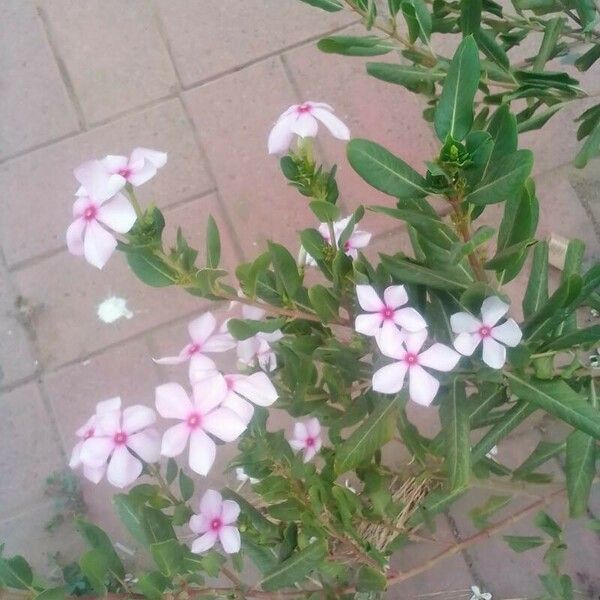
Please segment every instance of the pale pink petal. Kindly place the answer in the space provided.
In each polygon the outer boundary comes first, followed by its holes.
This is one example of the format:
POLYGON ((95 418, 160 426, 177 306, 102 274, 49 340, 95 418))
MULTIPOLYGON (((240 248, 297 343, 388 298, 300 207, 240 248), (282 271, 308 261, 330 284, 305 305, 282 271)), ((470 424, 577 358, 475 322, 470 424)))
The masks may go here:
POLYGON ((257 320, 261 320, 265 316, 266 312, 262 309, 258 307, 245 304, 242 307, 242 315, 244 319, 257 320))
POLYGON ((84 477, 93 483, 96 484, 100 482, 104 476, 106 472, 106 467, 105 465, 98 467, 92 467, 85 465, 83 467, 83 473, 84 477))
POLYGON ((237 355, 240 361, 245 364, 251 364, 255 357, 260 345, 260 340, 256 336, 244 340, 238 341, 237 346, 237 355))
POLYGON ((303 422, 295 422, 293 430, 293 435, 294 439, 304 441, 308 436, 308 432, 306 426, 303 422))
POLYGON ((149 428, 138 432, 128 436, 127 442, 127 446, 132 450, 143 460, 148 463, 152 463, 157 462, 160 456, 160 451, 161 445, 160 436, 157 430, 153 428, 149 428))
POLYGON ((458 335, 455 339, 453 343, 454 347, 457 351, 463 355, 467 356, 471 356, 481 341, 481 337, 475 333, 471 333, 463 332, 458 335))
POLYGON ((191 344, 184 347, 177 356, 171 356, 163 357, 156 359, 152 359, 156 364, 167 365, 174 365, 181 364, 185 362, 190 359, 190 355, 188 350, 191 346, 191 344))
POLYGON ((199 428, 193 431, 190 436, 189 463, 190 468, 195 472, 201 475, 207 475, 211 468, 214 462, 216 454, 216 446, 213 440, 199 428))
POLYGON ((237 439, 246 428, 246 423, 234 412, 228 408, 220 407, 203 416, 202 423, 202 428, 207 432, 226 442, 231 442, 237 439))
POLYGON ((257 372, 246 377, 243 377, 236 380, 234 386, 235 391, 240 394, 253 403, 257 405, 266 407, 271 405, 278 399, 278 393, 267 375, 261 372, 257 372))
POLYGON ((350 132, 347 126, 336 116, 331 112, 323 108, 315 107, 311 111, 312 115, 323 123, 333 136, 342 140, 350 140, 350 132))
POLYGON ((198 554, 206 551, 213 547, 218 538, 218 533, 213 530, 208 530, 205 534, 198 538, 194 540, 191 546, 191 552, 198 554))
POLYGON ((223 402, 228 392, 227 382, 221 373, 217 372, 215 374, 200 380, 193 387, 193 394, 194 406, 201 414, 205 415, 223 402))
POLYGON ((143 468, 141 461, 133 456, 123 444, 115 449, 111 457, 107 470, 107 480, 113 485, 117 487, 122 488, 132 483, 141 475, 143 468))
POLYGON ((68 228, 66 234, 66 240, 68 249, 71 254, 78 256, 82 256, 84 253, 84 234, 86 227, 86 222, 84 218, 79 218, 74 221, 71 224, 68 228))
POLYGON ((185 420, 189 415, 193 411, 194 407, 188 395, 182 386, 176 383, 167 383, 157 387, 155 391, 155 402, 156 408, 161 416, 165 418, 169 418, 185 420))
POLYGON ((379 334, 376 338, 377 343, 381 352, 386 356, 393 358, 400 359, 404 357, 406 353, 404 342, 407 335, 399 331, 395 325, 389 321, 386 321, 379 334))
POLYGON ((234 392, 230 392, 222 403, 222 406, 236 413, 245 424, 249 423, 254 413, 254 409, 253 405, 234 392))
POLYGON ((315 440, 314 445, 315 452, 319 452, 322 446, 322 441, 321 437, 317 437, 315 440))
POLYGON ((270 350, 268 345, 265 341, 264 345, 262 342, 257 355, 258 361, 260 368, 264 371, 272 372, 277 366, 277 361, 276 354, 270 350))
POLYGON ((491 327, 495 325, 508 311, 509 305, 505 303, 496 296, 492 296, 485 299, 482 304, 481 309, 482 321, 486 326, 491 327))
POLYGON ((211 519, 201 514, 194 514, 190 519, 189 526, 192 531, 197 534, 201 534, 206 532, 210 529, 211 519))
POLYGON ((81 454, 81 450, 83 445, 83 441, 79 441, 73 448, 69 462, 69 467, 72 469, 76 469, 82 464, 80 456, 81 454))
POLYGON ((122 421, 122 430, 128 434, 132 434, 144 429, 152 425, 156 422, 156 414, 154 410, 148 407, 141 405, 135 405, 125 409, 123 412, 122 421))
POLYGON ((123 188, 126 182, 124 178, 119 175, 109 173, 104 165, 99 160, 92 160, 84 163, 74 170, 74 174, 76 179, 95 200, 102 201, 106 200, 123 188))
POLYGON ((111 437, 116 433, 121 431, 121 410, 107 410, 97 414, 95 429, 95 435, 100 436, 107 436, 111 437))
POLYGON ((347 248, 345 251, 346 256, 347 256, 355 260, 358 258, 358 252, 356 249, 352 248, 347 248))
POLYGON ((314 417, 307 420, 305 424, 307 432, 309 436, 315 438, 319 436, 321 431, 321 427, 318 419, 314 417))
POLYGON ((128 199, 123 194, 118 193, 109 201, 100 206, 97 213, 97 219, 111 229, 119 233, 127 233, 133 226, 137 218, 135 211, 128 199))
POLYGON ((423 366, 435 369, 436 370, 446 372, 451 371, 457 364, 461 357, 457 352, 445 345, 440 343, 434 343, 432 346, 420 354, 418 358, 418 363, 423 366))
POLYGON ((518 345, 522 338, 522 333, 516 322, 510 317, 506 322, 501 325, 493 327, 491 331, 492 337, 510 347, 514 347, 518 345))
POLYGON ((396 362, 382 367, 373 374, 372 385, 374 391, 389 394, 394 394, 402 389, 407 369, 406 363, 401 362, 396 362))
POLYGON ((414 333, 422 330, 427 327, 427 323, 420 313, 415 309, 411 307, 397 309, 394 313, 394 322, 408 331, 414 333))
POLYGON ((384 320, 380 312, 373 312, 359 315, 356 317, 355 324, 355 330, 358 332, 368 336, 373 336, 377 334, 384 320))
MULTIPOLYGON (((321 223, 318 228, 318 230, 321 235, 324 239, 326 241, 330 243, 331 242, 330 238, 330 234, 329 227, 327 223, 321 223)), ((336 234, 336 238, 338 237, 336 234)))
POLYGON ((100 161, 109 173, 113 174, 117 174, 121 171, 125 170, 128 165, 128 160, 126 156, 116 155, 108 155, 100 161))
POLYGON ((114 397, 103 401, 98 402, 96 406, 96 414, 100 414, 111 411, 118 411, 121 407, 121 397, 114 397))
POLYGON ((402 306, 408 302, 408 296, 405 287, 402 285, 396 285, 387 287, 384 292, 384 302, 387 307, 395 309, 402 306))
POLYGON ((202 352, 223 352, 231 349, 235 347, 237 342, 231 335, 227 333, 216 334, 209 337, 202 346, 202 352))
POLYGON ((207 489, 201 499, 199 505, 200 513, 209 518, 209 519, 220 518, 221 516, 223 500, 221 495, 218 491, 211 489, 207 489))
POLYGON ((439 381, 418 365, 413 365, 409 371, 409 395, 411 400, 424 406, 429 406, 433 400, 439 388, 439 381))
POLYGON ((179 455, 184 451, 189 439, 191 430, 185 421, 167 429, 163 435, 160 451, 162 455, 169 457, 174 457, 179 455))
POLYGON ((306 463, 310 461, 317 453, 315 446, 307 446, 304 451, 304 455, 303 462, 306 463))
POLYGON ((487 337, 483 339, 483 350, 482 357, 484 362, 493 369, 501 369, 506 360, 506 348, 491 337, 487 337))
POLYGON ((231 554, 239 552, 241 545, 241 541, 239 532, 237 528, 232 526, 227 525, 220 528, 219 533, 218 533, 221 544, 225 553, 231 554))
POLYGON ((221 513, 221 518, 223 523, 227 525, 234 523, 237 519, 240 513, 240 507, 237 502, 230 500, 224 500, 222 504, 221 513))
POLYGON ((352 233, 347 242, 349 252, 355 249, 360 249, 366 247, 370 242, 373 234, 363 231, 357 230, 352 233))
POLYGON ((326 103, 322 102, 319 102, 309 101, 304 104, 309 106, 312 108, 320 108, 325 109, 331 112, 335 112, 332 106, 326 103))
MULTIPOLYGON (((86 437, 89 431, 94 429, 97 418, 95 414, 88 419, 84 425, 77 429, 75 433, 76 433, 77 437, 86 437)), ((98 408, 97 406, 96 412, 98 412, 98 408)))
POLYGON ((84 256, 89 263, 98 268, 102 269, 118 245, 115 237, 104 229, 97 221, 93 220, 87 223, 84 235, 84 256))
POLYGON ((82 192, 82 196, 76 198, 73 205, 73 217, 76 218, 82 217, 84 214, 86 209, 90 207, 98 207, 97 203, 90 199, 85 189, 81 188, 80 189, 82 192))
POLYGON ((128 182, 137 187, 145 183, 154 177, 157 172, 157 168, 148 159, 144 159, 139 168, 135 168, 131 170, 127 177, 128 182))
POLYGON ((201 345, 208 339, 215 329, 217 325, 214 315, 210 312, 205 313, 188 324, 188 331, 191 338, 197 344, 201 345))
POLYGON ((281 155, 286 153, 290 146, 294 137, 294 133, 291 128, 296 119, 296 116, 293 111, 288 114, 281 117, 275 124, 269 133, 268 142, 268 153, 271 154, 281 155))
POLYGON ((318 121, 310 114, 306 112, 298 115, 296 117, 291 123, 291 130, 299 136, 303 138, 308 137, 315 137, 318 130, 318 121))
POLYGON ((427 339, 428 333, 426 329, 421 330, 416 332, 407 332, 404 336, 406 349, 411 353, 415 354, 419 353, 426 339, 427 339))
POLYGON ((157 169, 163 167, 166 163, 168 158, 167 153, 142 147, 136 147, 132 152, 130 158, 131 162, 136 162, 145 159, 154 165, 157 169))
POLYGON ((305 447, 305 442, 300 440, 295 439, 292 439, 288 440, 290 445, 294 451, 299 451, 304 449, 305 447))
POLYGON ((217 371, 215 363, 205 355, 198 353, 191 355, 189 367, 189 378, 192 385, 199 382, 207 377, 215 375, 217 371))
POLYGON ((466 312, 459 312, 451 315, 450 320, 451 328, 454 333, 472 333, 478 331, 482 325, 481 321, 480 321, 470 314, 466 312))
POLYGON ((356 292, 359 304, 365 310, 371 312, 376 312, 384 309, 385 305, 378 295, 375 289, 369 285, 356 285, 356 292))

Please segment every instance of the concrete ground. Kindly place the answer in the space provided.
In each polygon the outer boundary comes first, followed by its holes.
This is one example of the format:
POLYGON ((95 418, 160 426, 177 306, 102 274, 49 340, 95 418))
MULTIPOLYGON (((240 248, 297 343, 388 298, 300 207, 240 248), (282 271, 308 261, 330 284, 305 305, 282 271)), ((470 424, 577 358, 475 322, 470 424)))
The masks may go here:
MULTIPOLYGON (((67 524, 48 532, 44 526, 60 512, 59 500, 46 494, 46 475, 64 468, 74 441, 73 430, 85 420, 97 401, 118 394, 128 403, 152 403, 154 386, 183 373, 158 368, 149 358, 178 349, 186 338, 185 323, 208 306, 206 302, 172 289, 151 290, 134 279, 120 256, 114 256, 102 272, 67 254, 64 237, 75 189, 72 169, 85 159, 129 152, 137 144, 169 152, 169 163, 140 193, 143 202, 154 201, 164 211, 171 240, 179 223, 193 244, 203 248, 206 214, 212 214, 220 225, 227 268, 254 256, 268 237, 296 247, 296 232, 314 223, 304 201, 283 180, 276 160, 266 154, 266 137, 273 122, 288 105, 307 99, 330 102, 356 135, 379 141, 420 170, 438 146, 430 129, 421 118, 423 100, 399 88, 367 77, 363 59, 323 55, 314 42, 326 33, 355 31, 355 18, 347 13, 326 14, 294 0, 0 0, 0 244, 0 391, 0 542, 6 542, 6 554, 21 552, 48 571, 48 553, 58 549, 65 560, 73 556, 79 542, 67 524), (107 326, 96 317, 97 305, 112 294, 126 299, 134 316, 107 326)), ((594 100, 584 98, 554 117, 542 131, 524 135, 521 144, 536 150, 536 183, 541 203, 540 236, 580 237, 587 243, 587 260, 599 256, 600 208, 598 163, 581 172, 568 165, 577 146, 572 119, 594 100)), ((495 539, 463 553, 389 594, 391 598, 437 597, 468 598, 472 583, 494 593, 494 598, 533 597, 539 590, 540 553, 516 555, 495 539)), ((580 597, 600 598, 599 539, 580 522, 569 525, 569 569, 580 597)), ((345 162, 343 144, 323 134, 318 146, 327 163, 337 162, 344 206, 391 201, 367 188, 345 162)), ((125 546, 132 545, 111 515, 109 488, 84 485, 89 517, 105 525, 125 546)), ((506 460, 515 464, 553 429, 537 423, 521 429, 499 449, 506 460)), ((367 215, 361 227, 376 234, 371 251, 403 247, 407 239, 379 217, 367 215)), ((438 531, 448 543, 471 532, 466 503, 453 509, 438 531)), ((402 569, 437 552, 435 547, 420 546, 397 558, 402 569)), ((584 76, 583 87, 592 95, 600 93, 598 70, 584 76)), ((432 417, 415 412, 419 422, 429 427, 432 417)), ((590 509, 600 517, 600 493, 590 509)), ((215 474, 207 483, 218 486, 225 480, 215 474)))

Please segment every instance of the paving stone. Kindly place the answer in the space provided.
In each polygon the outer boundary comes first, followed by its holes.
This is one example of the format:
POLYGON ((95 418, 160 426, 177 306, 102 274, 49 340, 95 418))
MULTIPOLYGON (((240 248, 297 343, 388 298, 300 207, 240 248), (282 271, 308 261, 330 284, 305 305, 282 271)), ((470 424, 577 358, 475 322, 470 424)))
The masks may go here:
POLYGON ((600 170, 600 160, 597 159, 590 162, 585 169, 581 170, 573 168, 568 171, 568 178, 571 185, 576 192, 579 198, 587 209, 593 223, 598 238, 600 241, 600 191, 598 174, 600 170))
POLYGON ((46 368, 53 368, 85 357, 92 353, 161 324, 206 306, 206 301, 186 293, 175 287, 151 288, 140 282, 129 269, 123 257, 115 254, 103 270, 99 271, 82 260, 65 252, 52 257, 16 273, 16 284, 25 301, 32 311, 32 325, 37 332, 41 361, 46 368), (111 295, 126 299, 128 308, 135 315, 130 319, 123 318, 111 324, 102 323, 97 316, 97 306, 111 295))
POLYGON ((249 4, 230 0, 159 0, 159 9, 169 40, 174 60, 185 87, 233 69, 238 69, 255 60, 355 21, 356 17, 350 12, 327 13, 299 2, 282 2, 278 0, 266 0, 260 3, 249 4))
POLYGON ((39 504, 43 498, 46 477, 53 471, 61 468, 64 464, 58 443, 54 436, 52 423, 42 401, 39 390, 34 383, 30 383, 3 394, 0 398, 0 473, 6 474, 0 478, 0 519, 8 517, 12 513, 39 504))
POLYGON ((4 91, 0 97, 0 158, 15 154, 37 145, 77 131, 79 127, 77 116, 61 77, 50 48, 43 27, 32 2, 16 0, 6 0, 0 7, 0 88, 4 91))
POLYGON ((23 315, 19 309, 19 304, 8 271, 0 263, 0 337, 5 341, 0 346, 0 386, 11 385, 33 374, 38 369, 29 334, 22 323, 23 315))
POLYGON ((199 133, 201 142, 209 158, 223 203, 247 259, 257 255, 265 247, 267 238, 289 245, 292 251, 299 246, 297 232, 314 224, 314 217, 307 207, 306 199, 289 187, 280 171, 277 158, 267 154, 267 138, 271 127, 282 111, 297 101, 293 90, 286 77, 280 59, 271 58, 184 94, 184 99, 199 133))
POLYGON ((156 23, 152 4, 141 0, 135 0, 125 3, 115 0, 95 0, 83 3, 72 0, 40 0, 40 4, 50 24, 50 34, 67 69, 87 122, 93 124, 131 109, 172 94, 177 88, 176 76, 156 23))
POLYGON ((214 186, 205 168, 204 160, 195 143, 193 135, 178 99, 147 110, 120 119, 112 123, 42 149, 6 163, 0 166, 0 186, 4 191, 4 200, 0 205, 0 235, 6 259, 9 266, 65 245, 65 231, 70 222, 73 196, 77 186, 72 174, 74 168, 85 160, 110 154, 127 154, 136 146, 144 146, 169 152, 169 161, 154 179, 139 188, 138 197, 143 201, 153 200, 161 208, 207 192, 214 186))

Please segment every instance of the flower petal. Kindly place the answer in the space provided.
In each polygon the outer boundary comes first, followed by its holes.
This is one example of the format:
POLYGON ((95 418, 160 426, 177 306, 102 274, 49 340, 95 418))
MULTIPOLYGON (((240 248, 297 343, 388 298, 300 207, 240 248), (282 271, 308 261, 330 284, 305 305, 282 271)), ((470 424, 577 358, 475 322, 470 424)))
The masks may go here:
POLYGON ((194 342, 201 345, 208 339, 215 329, 217 325, 214 315, 210 312, 207 312, 195 319, 188 324, 188 331, 191 338, 194 342))
POLYGON ((223 500, 221 495, 218 491, 211 489, 207 489, 201 499, 199 505, 200 513, 210 519, 221 518, 223 500))
POLYGON ((130 158, 130 162, 136 162, 142 159, 146 159, 158 169, 163 167, 166 163, 168 158, 167 153, 142 147, 136 147, 132 152, 130 158))
POLYGON ((385 305, 378 295, 375 289, 369 285, 356 285, 356 292, 359 304, 365 310, 371 312, 376 312, 384 309, 385 305))
POLYGON ((428 335, 427 329, 423 329, 416 332, 406 332, 404 335, 404 343, 407 350, 411 353, 418 354, 420 351, 428 335))
POLYGON ((141 475, 143 467, 141 461, 133 456, 128 450, 126 446, 122 445, 116 448, 111 457, 107 470, 107 478, 110 483, 117 487, 122 488, 132 483, 141 475))
POLYGON ((225 379, 221 373, 217 372, 214 375, 208 376, 193 385, 193 394, 194 406, 202 415, 206 415, 223 402, 228 392, 228 388, 225 379))
POLYGON ((82 256, 84 253, 84 234, 86 227, 86 221, 82 218, 78 218, 72 222, 68 228, 66 234, 66 240, 68 249, 71 254, 78 256, 82 256))
POLYGON ((408 296, 405 287, 402 285, 388 286, 384 291, 384 299, 385 305, 389 308, 395 309, 402 306, 408 302, 408 296))
POLYGON ((200 537, 194 540, 191 546, 191 552, 198 554, 206 551, 213 547, 218 538, 218 534, 215 530, 210 530, 200 537))
POLYGON ((111 197, 124 187, 126 182, 122 176, 109 173, 104 165, 99 160, 92 160, 84 163, 74 170, 74 175, 77 180, 85 189, 92 198, 99 201, 104 201, 111 197))
POLYGON ((409 372, 409 395, 411 400, 424 406, 429 406, 437 393, 440 384, 434 377, 418 365, 414 365, 409 372))
POLYGON ((315 438, 319 436, 321 432, 321 427, 318 419, 314 417, 309 419, 305 423, 307 432, 311 437, 315 438))
POLYGON ((141 166, 132 170, 127 177, 128 182, 134 186, 139 186, 145 183, 151 179, 156 175, 157 169, 155 165, 147 159, 143 159, 143 161, 140 161, 141 166))
POLYGON ((189 353, 187 351, 188 345, 176 356, 171 356, 163 357, 156 359, 153 358, 153 360, 156 364, 167 365, 174 365, 181 364, 185 362, 190 359, 189 353))
POLYGON ((83 445, 83 441, 79 441, 73 448, 69 462, 69 466, 71 469, 75 469, 79 467, 82 463, 80 458, 81 450, 83 445))
POLYGON ((242 307, 242 315, 244 319, 257 320, 261 320, 266 314, 264 310, 258 307, 245 304, 242 307))
POLYGON ((405 329, 410 332, 419 332, 427 327, 427 323, 421 314, 415 309, 411 307, 406 307, 395 310, 394 315, 394 322, 405 329))
POLYGON ((306 446, 304 450, 304 455, 303 462, 306 463, 313 459, 312 458, 317 454, 317 449, 313 446, 306 446))
POLYGON ((240 513, 240 507, 237 502, 230 500, 224 500, 222 504, 221 511, 221 518, 223 523, 228 525, 236 521, 240 513))
POLYGON ((482 325, 482 322, 477 319, 472 315, 466 312, 459 312, 451 315, 450 320, 451 328, 454 333, 472 333, 478 331, 482 325))
POLYGON ((254 413, 254 408, 252 404, 233 391, 231 391, 226 397, 222 404, 222 406, 234 412, 246 424, 250 422, 254 413))
POLYGON ((254 336, 245 340, 238 341, 237 346, 237 355, 239 360, 243 363, 248 365, 252 363, 258 351, 260 344, 260 339, 254 336))
POLYGON ((161 416, 165 418, 169 418, 185 420, 193 410, 194 407, 188 395, 182 386, 176 383, 166 383, 157 387, 155 391, 155 402, 156 408, 161 416))
POLYGON ((505 303, 496 296, 492 296, 485 299, 482 304, 481 308, 482 322, 489 327, 494 326, 508 311, 509 305, 505 303))
POLYGON ((140 431, 152 425, 156 422, 156 414, 153 409, 142 405, 135 405, 125 409, 123 412, 122 421, 122 430, 129 435, 140 431))
POLYGON ((366 313, 357 316, 355 322, 355 330, 358 332, 368 336, 374 336, 378 333, 383 321, 382 315, 378 312, 371 313, 366 313))
POLYGON ((104 476, 106 472, 106 465, 99 467, 92 467, 85 465, 83 467, 83 473, 84 477, 90 481, 96 484, 100 482, 104 476))
POLYGON ((311 114, 325 125, 332 135, 338 139, 345 140, 350 140, 350 132, 347 126, 336 116, 331 112, 323 108, 317 107, 313 107, 311 110, 311 114))
POLYGON ((116 155, 108 155, 100 161, 109 173, 113 174, 117 174, 121 171, 127 168, 128 164, 128 160, 126 156, 116 155))
POLYGON ((400 362, 394 362, 379 369, 373 374, 372 383, 373 390, 378 392, 390 394, 396 393, 402 389, 407 369, 406 363, 400 362))
POLYGON ((288 441, 293 450, 297 452, 304 449, 306 445, 305 442, 297 439, 290 439, 288 441))
POLYGON ((184 451, 189 439, 191 431, 187 423, 183 422, 175 425, 167 429, 163 435, 160 451, 162 455, 169 457, 174 457, 179 455, 184 451))
POLYGON ((241 541, 239 531, 236 527, 225 525, 219 531, 219 538, 224 551, 226 553, 230 554, 239 552, 241 545, 241 541))
POLYGON ((210 358, 200 353, 197 353, 191 356, 189 367, 189 375, 190 383, 193 385, 206 378, 215 374, 216 370, 216 365, 210 358))
POLYGON ((84 256, 89 263, 101 270, 117 247, 117 240, 112 234, 108 232, 96 221, 92 220, 87 223, 84 235, 84 256))
POLYGON ((360 249, 366 247, 370 242, 372 237, 371 233, 365 231, 355 230, 350 236, 347 242, 348 247, 350 251, 356 249, 360 249))
POLYGON ((518 325, 511 317, 506 322, 501 325, 493 327, 491 331, 492 337, 497 340, 510 347, 514 347, 518 345, 522 338, 522 333, 518 325))
POLYGON ((305 423, 299 421, 294 424, 293 431, 293 439, 304 441, 308 436, 308 432, 305 423))
POLYGON ((318 130, 318 121, 310 114, 305 112, 298 115, 296 117, 291 123, 290 130, 302 138, 309 137, 315 137, 318 130))
POLYGON ((458 353, 446 345, 439 343, 434 343, 433 345, 418 356, 418 363, 423 366, 435 369, 436 370, 446 372, 451 371, 457 364, 461 357, 458 353))
POLYGON ((296 119, 295 114, 291 113, 290 114, 280 117, 271 130, 268 139, 268 153, 271 154, 281 155, 287 152, 291 144, 294 137, 294 133, 291 128, 292 124, 296 119))
POLYGON ((237 439, 246 428, 246 424, 232 409, 220 407, 203 416, 202 423, 202 428, 209 433, 226 442, 231 442, 237 439))
POLYGON ((235 347, 237 342, 229 333, 220 333, 209 337, 204 343, 202 347, 202 352, 223 352, 231 349, 235 347))
POLYGON ((378 345, 381 352, 386 356, 397 359, 403 358, 406 353, 404 343, 406 336, 403 332, 399 331, 393 323, 386 321, 379 334, 376 338, 377 345, 378 345))
POLYGON ((201 534, 207 532, 210 528, 210 519, 204 515, 200 514, 194 514, 190 519, 189 526, 192 531, 197 534, 201 534))
POLYGON ((234 386, 235 391, 256 405, 265 407, 273 404, 278 398, 278 394, 274 386, 269 378, 265 373, 259 372, 237 379, 236 378, 234 386))
POLYGON ((93 467, 97 467, 104 466, 115 446, 112 438, 106 437, 92 437, 85 441, 82 446, 79 457, 83 464, 93 467))
POLYGON ((128 199, 123 194, 118 193, 109 201, 99 207, 97 213, 97 219, 111 229, 119 233, 127 233, 133 226, 137 218, 135 211, 128 199))
POLYGON ((160 456, 160 451, 161 447, 160 436, 157 430, 153 428, 149 428, 129 436, 127 442, 127 446, 132 450, 143 460, 148 463, 152 463, 157 462, 160 456))
POLYGON ((501 369, 506 360, 506 348, 491 337, 487 337, 483 339, 483 350, 482 357, 484 362, 493 369, 501 369))
POLYGON ((193 431, 190 436, 189 461, 190 468, 195 472, 201 475, 207 475, 211 468, 214 462, 216 454, 216 447, 214 441, 199 428, 193 431))
POLYGON ((96 406, 96 414, 99 415, 107 412, 120 410, 121 406, 121 398, 117 396, 106 400, 98 402, 96 406))
POLYGON ((467 356, 471 356, 481 341, 481 337, 475 333, 461 332, 455 339, 453 343, 455 349, 461 354, 467 356))

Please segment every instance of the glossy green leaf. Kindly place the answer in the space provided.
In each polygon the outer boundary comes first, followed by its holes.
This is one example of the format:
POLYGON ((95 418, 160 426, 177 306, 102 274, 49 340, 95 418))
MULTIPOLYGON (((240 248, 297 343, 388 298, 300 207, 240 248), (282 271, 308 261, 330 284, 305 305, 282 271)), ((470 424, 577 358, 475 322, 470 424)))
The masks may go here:
POLYGON ((15 556, 11 558, 5 558, 0 556, 0 580, 6 587, 16 589, 32 589, 33 574, 30 566, 22 556, 15 556))
POLYGON ((591 488, 596 472, 595 465, 598 454, 596 441, 592 436, 580 431, 574 431, 567 437, 565 466, 566 480, 569 503, 569 512, 571 519, 584 515, 587 509, 591 488))
POLYGON ((254 528, 266 538, 269 539, 277 538, 279 535, 279 529, 276 524, 268 519, 244 498, 229 488, 226 488, 221 491, 223 497, 237 502, 241 509, 241 514, 250 521, 254 528))
POLYGON ((33 600, 63 600, 66 596, 65 586, 59 586, 55 587, 48 588, 33 597, 33 600))
POLYGON ((335 12, 339 11, 343 9, 343 5, 337 0, 299 0, 312 6, 316 7, 328 12, 335 12))
POLYGON ((493 30, 489 29, 480 29, 473 34, 480 50, 492 61, 505 71, 509 71, 510 66, 510 62, 508 57, 502 46, 495 39, 493 30))
POLYGON ((512 550, 518 553, 521 553, 534 548, 544 545, 544 539, 538 536, 521 536, 505 535, 503 538, 512 550))
POLYGON ((106 557, 99 549, 91 549, 80 556, 79 563, 81 570, 98 595, 104 595, 107 590, 106 586, 108 579, 109 569, 106 561, 106 557))
POLYGON ((179 474, 179 486, 182 499, 185 501, 189 500, 194 494, 194 483, 192 479, 188 476, 187 476, 182 469, 179 474))
POLYGON ((578 58, 575 62, 576 68, 580 71, 587 71, 600 57, 600 44, 596 43, 578 58))
POLYGON ((593 325, 593 326, 583 329, 571 332, 555 339, 545 346, 545 350, 562 350, 571 348, 576 346, 591 347, 596 345, 600 345, 600 325, 593 325))
POLYGON ((285 247, 274 242, 269 242, 269 251, 275 275, 280 282, 289 298, 294 299, 301 286, 301 280, 296 263, 295 259, 285 247))
POLYGON ((213 217, 209 214, 207 222, 206 243, 206 249, 207 267, 216 269, 219 265, 221 253, 221 247, 219 231, 215 221, 213 217))
POLYGON ((482 0, 461 0, 460 3, 460 21, 459 19, 460 28, 464 36, 475 33, 479 30, 480 26, 482 11, 482 0))
POLYGON ((334 204, 320 200, 316 200, 309 203, 309 206, 317 218, 322 222, 332 222, 338 220, 340 213, 340 209, 334 204))
POLYGON ((327 53, 339 54, 349 56, 375 56, 387 54, 394 48, 393 44, 389 41, 376 36, 354 37, 356 36, 329 36, 318 41, 317 45, 320 50, 327 53))
POLYGON ((176 539, 168 539, 163 541, 154 543, 150 545, 151 554, 155 562, 161 573, 170 578, 178 572, 182 565, 184 553, 182 547, 176 539))
POLYGON ((411 516, 407 522, 407 526, 411 528, 430 521, 438 514, 445 510, 464 494, 467 488, 459 488, 452 490, 435 490, 429 493, 421 503, 419 509, 411 516))
POLYGON ((401 5, 402 11, 408 26, 410 42, 414 42, 418 38, 425 42, 430 39, 432 28, 432 22, 431 15, 424 0, 404 0, 401 5))
POLYGON ((527 319, 541 309, 548 299, 548 252, 549 250, 547 241, 539 241, 534 248, 533 257, 531 267, 530 276, 522 303, 523 313, 527 319))
MULTIPOLYGON (((493 257, 484 264, 484 268, 490 270, 494 270, 501 273, 520 265, 523 262, 529 248, 537 243, 536 240, 530 239, 519 242, 507 247, 500 251, 493 257)), ((504 283, 504 279, 502 279, 500 283, 504 283)))
MULTIPOLYGON (((581 271, 585 250, 585 245, 581 240, 573 239, 568 243, 563 266, 561 281, 564 282, 572 275, 579 275, 581 271)), ((556 330, 555 335, 560 335, 577 331, 577 316, 573 313, 565 318, 556 330)))
POLYGON ((383 81, 400 85, 415 93, 429 93, 433 92, 434 83, 444 78, 445 74, 443 72, 424 68, 419 66, 399 65, 391 63, 380 63, 372 62, 367 64, 367 72, 374 77, 383 81))
POLYGON ((447 268, 443 270, 434 270, 423 266, 406 259, 402 259, 381 255, 381 261, 385 269, 400 283, 406 283, 423 284, 435 289, 446 290, 465 289, 470 285, 471 281, 467 279, 464 274, 457 269, 447 268))
POLYGON ((469 511, 469 516, 477 529, 484 529, 489 527, 489 519, 497 512, 509 504, 512 498, 511 496, 497 496, 493 495, 488 498, 484 504, 469 511))
POLYGON ((544 33, 540 48, 534 59, 532 67, 533 71, 541 71, 554 54, 554 50, 559 39, 565 22, 563 16, 556 16, 546 22, 544 26, 544 33))
POLYGON ((177 272, 160 258, 153 254, 152 250, 136 250, 126 253, 126 258, 130 268, 139 279, 144 283, 152 287, 164 287, 178 283, 178 276, 177 272))
POLYGON ((136 586, 144 596, 145 596, 150 600, 160 600, 163 596, 165 590, 169 583, 169 579, 161 573, 155 571, 144 574, 139 577, 136 586))
POLYGON ((125 577, 125 569, 123 564, 116 552, 108 536, 102 529, 90 522, 78 517, 75 522, 77 529, 90 547, 99 551, 104 557, 108 569, 120 578, 125 577))
POLYGON ((376 592, 385 590, 387 585, 387 579, 385 574, 367 565, 362 565, 358 571, 356 585, 357 592, 376 592))
POLYGON ((494 147, 490 157, 490 164, 493 165, 500 159, 506 156, 512 155, 517 151, 518 143, 517 124, 515 116, 512 114, 508 105, 504 104, 499 107, 493 114, 487 127, 487 131, 491 136, 494 142, 494 147))
POLYGON ((531 473, 537 468, 542 465, 555 456, 563 452, 566 446, 564 442, 552 442, 540 441, 531 454, 521 463, 518 468, 514 470, 513 475, 514 479, 525 479, 525 476, 531 473))
POLYGON ((336 320, 339 318, 339 299, 334 295, 332 291, 320 284, 311 287, 307 292, 313 308, 324 324, 336 320))

